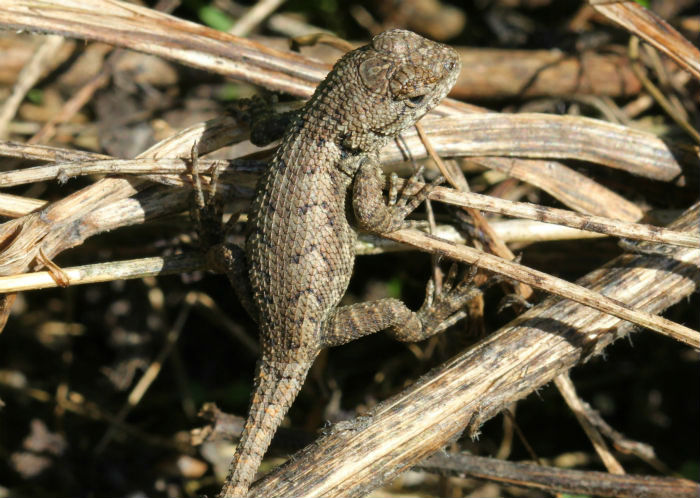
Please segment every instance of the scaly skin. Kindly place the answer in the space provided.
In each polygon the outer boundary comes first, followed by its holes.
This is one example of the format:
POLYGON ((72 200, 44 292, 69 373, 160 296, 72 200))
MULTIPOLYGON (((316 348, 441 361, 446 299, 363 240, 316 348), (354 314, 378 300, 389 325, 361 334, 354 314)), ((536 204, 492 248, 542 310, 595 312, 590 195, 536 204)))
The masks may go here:
POLYGON ((427 300, 419 312, 413 312, 395 298, 337 308, 352 274, 356 233, 352 225, 381 235, 403 227, 405 217, 426 198, 432 187, 418 188, 413 177, 398 200, 385 201, 382 190, 385 182, 377 152, 441 101, 455 82, 461 66, 455 50, 404 30, 392 30, 374 37, 371 43, 343 56, 304 107, 292 117, 279 148, 259 183, 251 208, 245 252, 230 247, 217 265, 225 267, 236 289, 259 323, 262 354, 256 369, 255 382, 248 418, 220 497, 245 496, 272 437, 300 389, 312 363, 322 348, 341 344, 386 328, 399 341, 417 341, 433 335, 435 328, 479 292, 464 281, 456 285, 449 279, 441 294, 427 300), (241 283, 241 275, 247 274, 250 281, 241 283))

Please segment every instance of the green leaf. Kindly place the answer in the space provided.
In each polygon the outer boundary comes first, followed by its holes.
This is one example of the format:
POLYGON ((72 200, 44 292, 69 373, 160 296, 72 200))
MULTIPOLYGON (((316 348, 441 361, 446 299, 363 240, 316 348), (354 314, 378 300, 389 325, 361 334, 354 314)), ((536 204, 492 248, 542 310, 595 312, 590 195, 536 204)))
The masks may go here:
POLYGON ((39 105, 43 102, 43 90, 36 88, 32 88, 27 92, 26 96, 27 100, 34 104, 39 105))
POLYGON ((201 21, 206 25, 214 29, 221 31, 228 31, 236 22, 224 12, 215 7, 209 6, 202 6, 197 9, 197 13, 201 21))
POLYGON ((400 278, 392 278, 387 284, 387 293, 389 297, 396 298, 401 298, 402 282, 400 278))
POLYGON ((220 100, 225 101, 233 101, 239 99, 241 95, 240 89, 239 85, 233 83, 229 83, 222 86, 219 91, 217 95, 220 100))

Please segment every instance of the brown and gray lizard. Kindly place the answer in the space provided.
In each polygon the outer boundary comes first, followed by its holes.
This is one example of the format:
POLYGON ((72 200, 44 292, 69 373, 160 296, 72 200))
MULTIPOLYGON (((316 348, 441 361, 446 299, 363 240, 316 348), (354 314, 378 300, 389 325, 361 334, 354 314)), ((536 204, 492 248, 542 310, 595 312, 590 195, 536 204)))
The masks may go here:
POLYGON ((310 366, 322 348, 340 345, 386 328, 399 341, 419 341, 434 334, 438 326, 478 293, 465 279, 457 284, 450 278, 439 294, 427 297, 419 312, 411 312, 400 300, 388 298, 373 302, 337 307, 352 275, 356 234, 353 224, 360 229, 382 235, 403 227, 407 216, 428 196, 432 186, 418 187, 417 174, 409 180, 398 199, 394 188, 386 201, 382 193, 386 181, 378 160, 379 150, 439 103, 452 87, 461 67, 455 50, 405 30, 393 30, 375 36, 370 44, 349 52, 339 60, 305 106, 291 117, 278 150, 260 181, 250 209, 245 252, 237 247, 221 246, 208 257, 217 270, 226 272, 246 308, 260 325, 261 356, 257 364, 248 418, 220 497, 242 496, 246 493, 272 437, 301 388, 310 366))

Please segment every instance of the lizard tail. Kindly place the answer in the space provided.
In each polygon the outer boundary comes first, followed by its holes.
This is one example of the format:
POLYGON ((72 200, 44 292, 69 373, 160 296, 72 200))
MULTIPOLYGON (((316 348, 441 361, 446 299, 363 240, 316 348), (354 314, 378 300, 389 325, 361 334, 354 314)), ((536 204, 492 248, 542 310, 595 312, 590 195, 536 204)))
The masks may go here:
POLYGON ((273 436, 301 388, 313 361, 295 363, 268 361, 262 359, 257 362, 254 389, 251 399, 249 414, 240 440, 229 468, 229 474, 218 498, 232 498, 245 496, 273 436))

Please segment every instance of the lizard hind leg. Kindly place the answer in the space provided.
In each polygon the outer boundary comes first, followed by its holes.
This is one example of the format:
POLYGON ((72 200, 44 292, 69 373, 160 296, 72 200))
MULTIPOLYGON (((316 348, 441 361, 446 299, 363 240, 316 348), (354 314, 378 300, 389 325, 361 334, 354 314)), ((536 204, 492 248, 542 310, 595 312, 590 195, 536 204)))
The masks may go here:
POLYGON ((272 438, 302 386, 314 359, 295 362, 272 361, 263 357, 257 362, 254 388, 251 399, 249 412, 242 435, 230 465, 228 476, 218 498, 229 498, 245 496, 272 438))
POLYGON ((239 247, 225 242, 228 233, 238 221, 241 213, 234 213, 224 226, 222 222, 223 214, 223 202, 215 196, 218 183, 218 178, 221 171, 217 166, 212 172, 208 190, 204 189, 198 163, 198 145, 196 141, 192 148, 190 162, 193 190, 190 209, 190 215, 195 224, 199 240, 200 249, 204 254, 206 268, 217 273, 226 274, 241 303, 251 317, 257 322, 257 310, 253 303, 251 290, 248 278, 248 269, 245 252, 239 247))
POLYGON ((439 292, 435 294, 435 287, 431 279, 427 285, 426 298, 420 310, 414 312, 398 299, 388 298, 340 307, 333 312, 322 329, 322 343, 324 347, 338 346, 359 338, 385 329, 394 339, 404 342, 415 342, 423 340, 443 330, 464 316, 459 313, 466 304, 481 294, 481 290, 471 283, 475 272, 470 269, 458 282, 457 275, 457 265, 453 265, 439 292))

